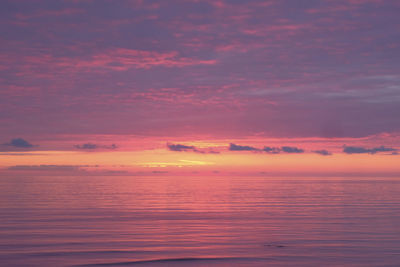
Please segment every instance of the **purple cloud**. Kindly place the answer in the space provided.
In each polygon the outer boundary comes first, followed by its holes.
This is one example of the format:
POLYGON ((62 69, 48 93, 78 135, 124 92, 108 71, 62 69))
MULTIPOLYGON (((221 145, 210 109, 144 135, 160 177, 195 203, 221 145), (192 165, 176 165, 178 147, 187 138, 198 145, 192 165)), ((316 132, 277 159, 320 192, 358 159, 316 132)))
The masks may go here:
POLYGON ((262 150, 265 152, 273 154, 277 154, 281 152, 281 149, 276 147, 269 147, 265 146, 262 150))
POLYGON ((197 148, 194 146, 189 146, 181 144, 175 144, 167 143, 167 147, 170 151, 181 152, 192 152, 204 154, 219 154, 220 152, 212 150, 201 150, 197 148))
POLYGON ((332 154, 332 153, 327 150, 323 149, 321 150, 316 150, 312 152, 325 156, 333 155, 332 154))
POLYGON ((250 146, 237 145, 233 143, 230 143, 229 148, 230 151, 258 151, 260 150, 254 147, 250 146))
POLYGON ((89 149, 89 150, 93 149, 97 149, 98 147, 98 145, 90 143, 86 143, 81 145, 76 145, 75 147, 79 149, 89 149))
POLYGON ((179 151, 177 152, 186 151, 194 151, 197 149, 193 146, 189 146, 180 144, 169 144, 168 142, 167 146, 169 150, 174 151, 179 151))
POLYGON ((383 133, 400 132, 400 100, 398 90, 400 61, 395 58, 400 52, 398 1, 306 1, 300 4, 295 1, 215 1, 207 0, 135 1, 121 0, 117 4, 106 1, 55 1, 47 0, 32 2, 5 0, 2 4, 0 20, 1 40, 0 61, 0 111, 1 137, 16 136, 29 132, 31 136, 78 134, 185 136, 196 134, 231 139, 252 136, 261 133, 266 137, 363 137, 383 133))
POLYGON ((283 146, 282 148, 281 146, 281 150, 286 153, 304 153, 304 150, 296 147, 283 146))
POLYGON ((35 146, 33 145, 24 139, 20 138, 16 138, 14 139, 13 139, 8 143, 2 145, 9 146, 17 148, 31 148, 35 146))
POLYGON ((380 152, 397 152, 398 150, 394 148, 386 147, 382 146, 369 149, 369 148, 360 147, 348 146, 345 145, 343 149, 343 152, 347 154, 374 154, 380 152))
POLYGON ((75 145, 75 148, 84 150, 88 150, 105 149, 116 149, 119 147, 115 144, 112 144, 108 146, 109 145, 100 145, 92 143, 85 143, 81 145, 75 145))
POLYGON ((272 154, 278 154, 282 152, 287 153, 304 153, 304 150, 296 147, 282 146, 281 148, 264 146, 264 148, 263 149, 259 149, 255 147, 249 146, 238 145, 233 143, 230 143, 229 150, 232 151, 247 151, 260 152, 264 152, 272 154))

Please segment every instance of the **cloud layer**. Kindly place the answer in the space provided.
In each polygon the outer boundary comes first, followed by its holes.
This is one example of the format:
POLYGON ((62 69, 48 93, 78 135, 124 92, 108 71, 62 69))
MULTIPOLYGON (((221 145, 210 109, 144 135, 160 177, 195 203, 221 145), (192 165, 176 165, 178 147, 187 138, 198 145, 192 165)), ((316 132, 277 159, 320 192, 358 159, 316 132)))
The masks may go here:
MULTIPOLYGON (((374 134, 400 132, 399 61, 396 56, 400 53, 399 1, 329 1, 274 1, 186 0, 154 1, 122 0, 117 3, 106 1, 62 1, 55 4, 53 0, 25 1, 3 0, 0 20, 1 40, 0 61, 0 111, 1 139, 28 133, 36 139, 44 134, 64 135, 69 134, 89 135, 97 134, 176 137, 200 134, 230 140, 256 135, 271 137, 363 137, 374 134)), ((285 149, 291 154, 301 151, 285 149)))

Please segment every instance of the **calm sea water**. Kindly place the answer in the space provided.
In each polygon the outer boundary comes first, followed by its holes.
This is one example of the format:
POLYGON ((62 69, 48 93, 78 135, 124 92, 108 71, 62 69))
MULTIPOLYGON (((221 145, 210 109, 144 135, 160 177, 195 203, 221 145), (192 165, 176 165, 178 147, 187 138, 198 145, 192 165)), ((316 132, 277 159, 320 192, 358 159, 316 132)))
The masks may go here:
POLYGON ((126 266, 134 265, 145 266, 400 266, 400 178, 396 180, 349 178, 292 179, 288 178, 254 177, 138 177, 105 176, 97 177, 0 177, 0 266, 7 266, 126 266))

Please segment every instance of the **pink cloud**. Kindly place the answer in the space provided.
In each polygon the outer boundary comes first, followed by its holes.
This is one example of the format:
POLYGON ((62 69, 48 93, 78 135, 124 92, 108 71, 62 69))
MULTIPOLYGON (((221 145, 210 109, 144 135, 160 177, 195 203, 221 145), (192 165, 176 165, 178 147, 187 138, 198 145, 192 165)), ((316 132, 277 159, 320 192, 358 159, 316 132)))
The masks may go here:
POLYGON ((38 55, 30 55, 4 54, 0 56, 4 64, 1 70, 6 70, 12 68, 17 68, 16 75, 23 77, 31 76, 33 75, 37 78, 53 78, 54 73, 62 71, 64 75, 77 72, 86 71, 125 71, 129 69, 148 69, 156 67, 176 68, 198 65, 212 65, 217 64, 217 60, 207 60, 191 58, 179 56, 178 52, 174 51, 170 52, 164 52, 146 51, 130 49, 120 49, 112 49, 83 58, 71 57, 56 57, 50 54, 38 55))
POLYGON ((100 67, 115 70, 126 70, 131 68, 142 69, 147 69, 160 66, 167 67, 181 67, 193 65, 212 65, 217 63, 216 60, 203 60, 180 57, 176 51, 166 53, 135 50, 129 49, 121 49, 112 50, 102 54, 94 55, 91 59, 78 61, 76 64, 77 67, 88 68, 95 68, 100 67))

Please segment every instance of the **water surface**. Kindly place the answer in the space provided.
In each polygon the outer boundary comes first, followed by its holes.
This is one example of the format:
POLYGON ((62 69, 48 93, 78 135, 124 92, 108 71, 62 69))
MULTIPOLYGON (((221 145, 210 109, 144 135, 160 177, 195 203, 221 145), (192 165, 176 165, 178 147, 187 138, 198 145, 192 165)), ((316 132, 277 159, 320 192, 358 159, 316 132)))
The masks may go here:
POLYGON ((62 177, 0 177, 0 265, 5 266, 222 266, 400 266, 400 180, 376 178, 312 178, 234 177, 227 176, 211 177, 136 176, 62 177))

